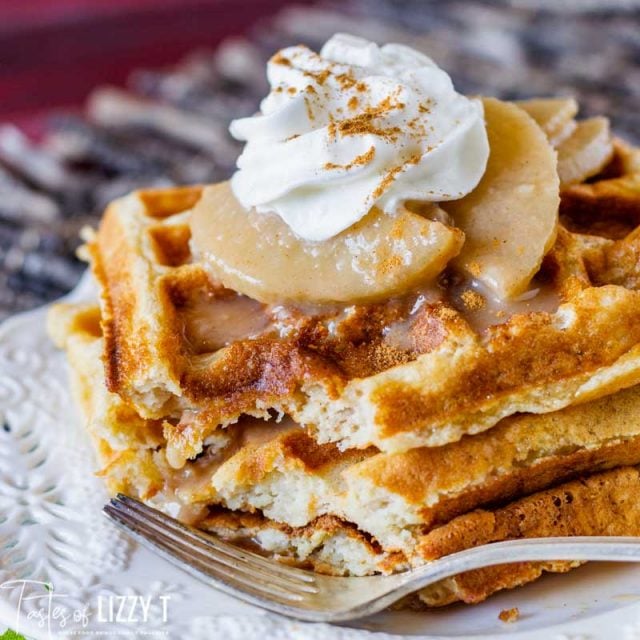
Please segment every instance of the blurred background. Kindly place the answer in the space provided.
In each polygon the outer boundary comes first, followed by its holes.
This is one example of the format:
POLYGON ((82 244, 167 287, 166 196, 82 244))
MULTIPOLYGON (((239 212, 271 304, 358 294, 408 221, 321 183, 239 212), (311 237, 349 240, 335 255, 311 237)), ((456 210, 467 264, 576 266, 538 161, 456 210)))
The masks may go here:
POLYGON ((73 288, 85 267, 74 256, 81 226, 95 225, 106 202, 135 188, 216 181, 230 176, 240 147, 226 134, 230 119, 253 113, 266 91, 265 62, 276 49, 301 42, 317 49, 336 31, 347 31, 380 42, 404 42, 424 51, 452 75, 458 91, 514 98, 573 94, 580 102, 582 115, 606 114, 618 134, 640 143, 640 0, 329 0, 289 2, 277 0, 22 0, 0 0, 0 318, 56 298, 73 288))

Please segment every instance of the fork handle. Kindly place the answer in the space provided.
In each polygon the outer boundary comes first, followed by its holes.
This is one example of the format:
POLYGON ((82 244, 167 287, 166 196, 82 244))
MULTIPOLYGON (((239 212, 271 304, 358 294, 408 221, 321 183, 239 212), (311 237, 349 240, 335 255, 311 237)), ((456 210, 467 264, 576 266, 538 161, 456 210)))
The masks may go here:
POLYGON ((640 537, 595 537, 530 538, 492 543, 451 554, 401 575, 404 579, 400 590, 406 593, 449 577, 472 570, 504 564, 523 562, 556 561, 595 561, 640 562, 640 537))

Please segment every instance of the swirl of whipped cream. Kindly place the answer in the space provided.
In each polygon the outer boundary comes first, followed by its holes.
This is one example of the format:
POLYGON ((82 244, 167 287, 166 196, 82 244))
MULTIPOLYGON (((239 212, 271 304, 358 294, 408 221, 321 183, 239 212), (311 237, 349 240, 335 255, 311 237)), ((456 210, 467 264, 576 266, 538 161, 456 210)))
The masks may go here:
POLYGON ((261 104, 261 114, 231 122, 230 133, 246 143, 230 185, 244 208, 255 207, 258 212, 276 212, 296 234, 307 241, 322 241, 334 236, 360 220, 374 205, 391 214, 407 200, 440 201, 459 199, 474 189, 485 171, 489 152, 482 103, 455 92, 450 77, 426 56, 406 46, 397 44, 377 45, 361 38, 339 33, 329 40, 318 55, 302 45, 283 49, 271 58, 266 69, 271 91, 261 104))

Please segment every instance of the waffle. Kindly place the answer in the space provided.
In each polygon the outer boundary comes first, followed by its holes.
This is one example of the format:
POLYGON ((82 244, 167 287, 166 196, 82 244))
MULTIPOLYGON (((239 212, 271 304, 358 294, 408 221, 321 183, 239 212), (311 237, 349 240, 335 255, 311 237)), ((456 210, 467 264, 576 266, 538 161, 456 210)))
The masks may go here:
MULTIPOLYGON (((636 467, 624 467, 585 478, 524 498, 506 506, 492 511, 479 510, 460 517, 426 535, 419 544, 419 551, 423 558, 431 560, 465 549, 487 543, 519 538, 561 536, 637 536, 640 532, 640 509, 636 498, 640 480, 640 470, 636 467)), ((441 583, 433 601, 429 600, 431 594, 422 592, 420 596, 426 604, 441 605, 459 600, 469 603, 480 602, 497 590, 514 587, 536 579, 545 571, 563 572, 575 567, 579 563, 554 562, 550 563, 520 563, 473 571, 446 580, 441 583)))
MULTIPOLYGON (((401 571, 485 542, 525 537, 561 535, 636 535, 640 530, 640 515, 632 499, 640 484, 640 152, 619 141, 586 181, 575 183, 575 170, 562 188, 559 230, 532 284, 538 295, 500 304, 474 305, 454 271, 445 271, 436 286, 378 303, 342 305, 264 304, 221 286, 192 252, 190 220, 193 209, 207 201, 206 188, 188 187, 136 192, 109 205, 97 232, 88 232, 82 256, 89 260, 100 291, 99 304, 57 305, 49 315, 49 333, 69 357, 74 390, 98 454, 99 472, 110 491, 131 494, 183 521, 279 559, 335 575, 364 575, 401 571)), ((545 572, 566 572, 578 563, 516 563, 461 575, 423 590, 402 603, 409 606, 439 606, 457 601, 479 602, 495 591, 532 581, 545 572)))
POLYGON ((320 516, 306 526, 294 527, 247 511, 234 513, 225 508, 211 485, 211 476, 224 464, 247 451, 263 449, 283 434, 297 432, 307 438, 302 429, 292 423, 275 428, 261 420, 245 419, 233 428, 219 433, 218 439, 209 442, 206 454, 179 470, 172 468, 166 461, 166 442, 162 434, 162 421, 142 418, 116 394, 107 391, 100 355, 103 348, 99 307, 94 304, 58 304, 48 315, 48 331, 58 346, 65 349, 70 367, 72 391, 94 445, 99 467, 97 474, 103 478, 111 494, 123 493, 137 497, 191 524, 234 541, 251 542, 263 552, 283 556, 317 570, 333 574, 363 575, 407 568, 406 556, 386 551, 368 535, 334 515, 320 516))
MULTIPOLYGON (((549 414, 519 416, 505 419, 491 431, 436 449, 423 448, 396 454, 354 450, 342 452, 333 444, 318 445, 302 428, 286 418, 278 426, 246 417, 229 430, 220 430, 202 455, 178 471, 168 464, 161 420, 143 419, 116 394, 107 391, 99 355, 103 348, 97 305, 56 305, 49 316, 49 332, 69 356, 73 392, 83 412, 95 446, 102 476, 111 492, 132 494, 188 523, 279 559, 334 575, 365 575, 398 571, 484 542, 518 537, 593 533, 632 534, 640 530, 633 508, 620 508, 620 497, 637 490, 639 475, 630 465, 640 464, 640 386, 604 398, 549 414), (616 470, 535 494, 539 490, 580 475, 622 466, 616 470), (508 504, 499 510, 485 510, 497 502, 508 504), (524 494, 534 494, 513 502, 508 501, 524 494)), ((547 571, 568 571, 575 563, 527 563, 483 570, 452 578, 424 590, 403 604, 410 606, 441 606, 458 600, 477 602, 498 590, 529 582, 547 571)))
MULTIPOLYGON (((422 536, 417 544, 417 553, 423 561, 432 561, 450 554, 488 543, 525 538, 563 536, 636 536, 640 534, 640 507, 637 500, 637 493, 640 486, 640 471, 638 467, 626 466, 567 483, 529 496, 492 510, 479 510, 460 516, 422 536)), ((413 608, 445 606, 459 601, 469 604, 479 603, 500 590, 514 588, 535 580, 545 573, 563 573, 580 566, 580 562, 554 561, 514 563, 471 571, 449 578, 423 589, 401 602, 399 606, 409 606, 413 608)), ((238 530, 233 524, 235 518, 247 518, 234 513, 223 516, 223 520, 230 518, 229 527, 214 526, 211 530, 232 540, 238 540, 238 530)), ((262 529, 274 526, 263 519, 251 519, 252 526, 241 532, 259 536, 262 529)), ((292 548, 301 530, 288 529, 286 539, 292 548)), ((283 538, 279 550, 286 550, 283 538)))
POLYGON ((506 321, 477 329, 483 316, 450 298, 420 305, 419 294, 382 303, 320 310, 260 304, 213 283, 200 263, 192 261, 189 245, 189 215, 202 190, 196 187, 138 192, 112 203, 86 249, 100 287, 107 385, 144 416, 155 420, 170 415, 179 422, 165 424, 168 463, 178 468, 202 451, 206 440, 219 428, 236 422, 242 414, 265 417, 281 411, 308 427, 318 442, 336 442, 341 449, 375 447, 386 452, 444 445, 491 428, 503 418, 521 412, 546 413, 615 392, 640 381, 640 292, 636 290, 640 175, 638 152, 618 142, 614 159, 593 182, 568 187, 563 194, 559 235, 537 278, 550 310, 540 310, 522 303, 503 310, 506 321), (236 322, 241 316, 253 318, 251 323, 236 322))

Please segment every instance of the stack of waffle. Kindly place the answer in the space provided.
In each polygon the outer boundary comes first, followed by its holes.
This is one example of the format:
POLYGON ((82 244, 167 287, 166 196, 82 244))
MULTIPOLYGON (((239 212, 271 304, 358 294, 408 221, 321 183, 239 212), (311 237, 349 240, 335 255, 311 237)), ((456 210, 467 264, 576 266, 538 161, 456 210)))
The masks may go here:
MULTIPOLYGON (((640 154, 617 141, 613 158, 594 178, 563 187, 558 235, 536 279, 559 304, 549 311, 522 308, 488 324, 449 298, 427 303, 410 296, 381 303, 316 309, 261 304, 213 282, 204 266, 192 256, 189 219, 202 191, 196 187, 139 191, 109 205, 97 234, 89 234, 84 250, 100 290, 100 304, 58 305, 50 312, 50 335, 68 353, 75 393, 97 451, 101 474, 110 491, 130 494, 193 525, 285 561, 341 576, 399 571, 475 545, 514 538, 562 535, 640 535, 640 385, 640 216, 640 154)), ((411 605, 439 606, 456 601, 479 602, 495 591, 533 581, 545 571, 567 572, 576 562, 507 564, 454 577, 414 595, 411 605)))

